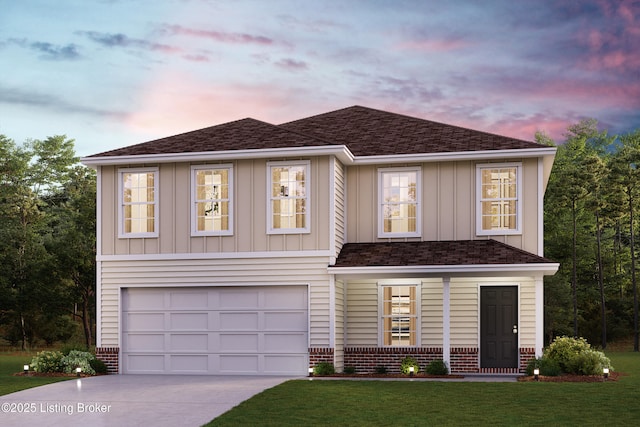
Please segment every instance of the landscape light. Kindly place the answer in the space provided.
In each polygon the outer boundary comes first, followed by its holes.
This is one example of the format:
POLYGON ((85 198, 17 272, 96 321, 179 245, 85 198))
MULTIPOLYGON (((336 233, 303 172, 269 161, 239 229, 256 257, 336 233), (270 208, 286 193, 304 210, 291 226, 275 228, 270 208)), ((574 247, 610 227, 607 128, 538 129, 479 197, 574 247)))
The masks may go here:
POLYGON ((308 371, 308 375, 309 377, 313 377, 314 372, 314 368, 313 367, 309 367, 308 371))
POLYGON ((409 375, 412 376, 414 375, 414 370, 415 370, 414 366, 410 366, 409 369, 409 375))
POLYGON ((25 375, 28 375, 29 371, 29 365, 27 364, 26 363, 23 367, 25 375))
POLYGON ((539 368, 535 368, 533 372, 534 372, 534 379, 537 381, 539 381, 539 376, 540 372, 539 368))
POLYGON ((604 367, 603 370, 603 374, 605 381, 608 378, 609 374, 609 369, 608 367, 604 367))
POLYGON ((80 376, 82 370, 81 367, 77 367, 76 370, 77 377, 81 377, 80 376))

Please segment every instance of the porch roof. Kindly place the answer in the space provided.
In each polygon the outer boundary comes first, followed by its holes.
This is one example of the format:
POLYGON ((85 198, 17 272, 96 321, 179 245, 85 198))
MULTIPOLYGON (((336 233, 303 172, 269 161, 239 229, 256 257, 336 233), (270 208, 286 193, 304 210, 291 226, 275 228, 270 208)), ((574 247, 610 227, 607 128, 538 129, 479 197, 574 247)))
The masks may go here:
POLYGON ((328 268, 330 272, 336 274, 357 274, 376 273, 457 275, 464 274, 501 275, 512 275, 518 273, 544 275, 555 274, 559 265, 548 259, 494 240, 464 240, 460 241, 387 242, 367 243, 349 243, 344 245, 334 264, 328 268))

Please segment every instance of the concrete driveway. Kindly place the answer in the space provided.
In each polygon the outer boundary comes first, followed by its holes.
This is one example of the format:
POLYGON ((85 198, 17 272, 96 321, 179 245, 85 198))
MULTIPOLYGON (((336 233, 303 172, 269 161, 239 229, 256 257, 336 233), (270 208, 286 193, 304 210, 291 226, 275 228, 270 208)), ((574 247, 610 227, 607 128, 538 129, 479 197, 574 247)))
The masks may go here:
POLYGON ((85 426, 201 426, 252 396, 292 378, 268 376, 205 376, 143 375, 110 375, 70 380, 26 390, 0 397, 0 426, 29 426, 36 425, 56 427, 85 426))

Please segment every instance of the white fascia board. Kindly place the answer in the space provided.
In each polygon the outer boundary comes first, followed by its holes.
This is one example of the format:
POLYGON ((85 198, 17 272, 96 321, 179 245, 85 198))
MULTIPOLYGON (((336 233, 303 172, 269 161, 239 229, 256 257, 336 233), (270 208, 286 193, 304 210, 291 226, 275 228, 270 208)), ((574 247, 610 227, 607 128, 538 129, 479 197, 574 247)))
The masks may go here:
POLYGON ((431 265, 417 266, 368 267, 328 267, 328 273, 338 276, 364 276, 397 275, 456 276, 491 275, 506 275, 513 276, 513 273, 524 273, 542 275, 552 275, 556 273, 559 267, 559 263, 533 263, 529 264, 501 264, 479 265, 451 265, 435 266, 431 265))
POLYGON ((241 259, 280 258, 290 258, 321 257, 328 258, 334 254, 329 250, 318 250, 314 251, 275 251, 253 252, 229 252, 207 253, 174 253, 152 254, 109 255, 100 255, 97 257, 98 261, 165 261, 200 260, 241 259))
POLYGON ((359 165, 389 163, 426 162, 479 160, 508 159, 516 159, 534 157, 541 157, 547 155, 555 155, 556 149, 555 147, 543 148, 520 149, 500 150, 492 150, 457 152, 391 155, 385 156, 367 156, 355 157, 354 164, 359 165))
POLYGON ((331 146, 322 146, 287 148, 215 151, 159 154, 116 156, 90 157, 85 157, 81 158, 81 162, 87 166, 93 167, 105 165, 117 165, 151 163, 167 163, 197 161, 210 161, 267 158, 334 155, 345 163, 353 163, 353 156, 346 146, 342 145, 333 145, 331 146))

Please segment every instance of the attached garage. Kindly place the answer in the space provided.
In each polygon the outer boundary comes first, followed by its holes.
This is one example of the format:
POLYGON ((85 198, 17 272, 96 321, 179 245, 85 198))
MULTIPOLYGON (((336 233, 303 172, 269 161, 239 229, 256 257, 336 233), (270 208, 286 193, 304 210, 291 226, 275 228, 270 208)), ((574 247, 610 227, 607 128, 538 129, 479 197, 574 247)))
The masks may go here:
POLYGON ((122 373, 135 374, 285 375, 306 375, 308 363, 308 291, 306 286, 249 286, 243 287, 122 288, 122 373))

